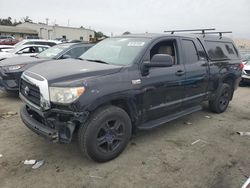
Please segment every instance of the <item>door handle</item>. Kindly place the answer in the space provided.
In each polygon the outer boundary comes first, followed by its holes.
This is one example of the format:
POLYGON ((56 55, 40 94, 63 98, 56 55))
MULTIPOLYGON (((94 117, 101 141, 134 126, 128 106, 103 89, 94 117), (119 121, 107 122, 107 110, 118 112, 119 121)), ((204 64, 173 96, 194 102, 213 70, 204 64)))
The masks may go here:
POLYGON ((181 76, 185 74, 185 71, 181 70, 179 70, 175 73, 177 76, 181 76))

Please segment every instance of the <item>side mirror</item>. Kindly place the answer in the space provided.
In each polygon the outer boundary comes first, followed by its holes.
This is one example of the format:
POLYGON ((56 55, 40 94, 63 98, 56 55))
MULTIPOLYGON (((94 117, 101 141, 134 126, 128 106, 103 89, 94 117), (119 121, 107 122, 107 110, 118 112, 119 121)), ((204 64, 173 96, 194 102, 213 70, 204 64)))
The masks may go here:
POLYGON ((173 64, 173 59, 170 55, 164 54, 155 54, 152 58, 150 63, 145 63, 145 65, 144 63, 145 67, 149 68, 154 67, 171 67, 173 64))
POLYGON ((71 55, 65 54, 63 55, 62 55, 61 59, 68 59, 73 57, 69 56, 71 55))

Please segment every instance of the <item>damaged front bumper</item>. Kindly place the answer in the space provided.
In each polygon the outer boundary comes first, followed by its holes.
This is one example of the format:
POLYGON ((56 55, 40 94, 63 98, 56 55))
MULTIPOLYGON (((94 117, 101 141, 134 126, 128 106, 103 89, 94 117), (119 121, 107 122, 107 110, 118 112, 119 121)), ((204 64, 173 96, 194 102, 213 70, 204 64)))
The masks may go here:
POLYGON ((84 123, 88 116, 88 112, 75 113, 75 112, 68 111, 56 109, 51 110, 44 112, 39 111, 30 107, 26 105, 21 106, 20 114, 21 118, 25 125, 30 129, 39 135, 40 135, 50 140, 50 141, 62 143, 67 143, 71 142, 74 131, 78 125, 82 125, 84 123))
POLYGON ((18 92, 19 88, 19 82, 22 72, 18 72, 8 73, 4 72, 0 66, 0 89, 5 90, 11 92, 18 92))

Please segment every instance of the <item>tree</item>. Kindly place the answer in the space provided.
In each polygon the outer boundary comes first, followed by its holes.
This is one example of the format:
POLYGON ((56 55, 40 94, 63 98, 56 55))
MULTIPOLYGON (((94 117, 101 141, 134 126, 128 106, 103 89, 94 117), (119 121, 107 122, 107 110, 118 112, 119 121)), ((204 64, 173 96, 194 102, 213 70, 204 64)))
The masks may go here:
POLYGON ((28 17, 30 16, 27 16, 22 18, 22 22, 26 22, 33 23, 33 21, 28 17))
POLYGON ((0 25, 5 25, 9 26, 14 25, 12 23, 12 19, 13 18, 9 17, 6 19, 2 18, 4 19, 0 19, 0 25))
POLYGON ((14 21, 12 24, 14 26, 15 26, 22 23, 23 22, 19 21, 17 22, 15 18, 14 21))
POLYGON ((128 31, 127 31, 122 34, 125 35, 132 34, 128 31))
POLYGON ((95 36, 96 38, 100 38, 104 37, 104 34, 102 32, 98 31, 99 32, 95 32, 95 36))

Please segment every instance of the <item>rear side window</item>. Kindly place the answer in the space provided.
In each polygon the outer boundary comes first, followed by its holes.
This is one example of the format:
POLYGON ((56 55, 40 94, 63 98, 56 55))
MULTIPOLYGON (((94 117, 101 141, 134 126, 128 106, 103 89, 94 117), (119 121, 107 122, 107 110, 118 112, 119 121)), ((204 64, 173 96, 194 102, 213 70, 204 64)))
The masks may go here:
POLYGON ((205 41, 205 43, 207 50, 208 55, 210 59, 214 60, 231 59, 238 59, 238 54, 234 46, 231 42, 225 42, 209 41, 205 41))
POLYGON ((184 50, 186 61, 184 61, 188 64, 194 63, 198 61, 199 59, 199 58, 196 47, 193 41, 191 40, 187 40, 183 39, 182 42, 184 50))

